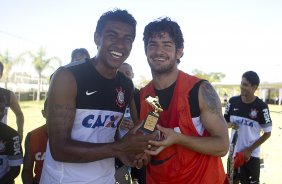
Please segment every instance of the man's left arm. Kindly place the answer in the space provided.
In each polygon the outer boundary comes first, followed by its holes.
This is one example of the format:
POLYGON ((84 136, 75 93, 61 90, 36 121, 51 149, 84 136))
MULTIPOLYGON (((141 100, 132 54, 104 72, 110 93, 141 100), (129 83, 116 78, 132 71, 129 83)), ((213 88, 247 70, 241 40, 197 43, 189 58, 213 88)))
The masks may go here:
POLYGON ((165 139, 161 141, 148 141, 152 144, 158 148, 155 150, 146 150, 146 152, 152 155, 156 155, 164 149, 169 146, 173 144, 179 144, 197 152, 204 154, 215 156, 223 156, 227 153, 229 146, 229 139, 227 125, 223 116, 222 113, 221 103, 217 94, 209 82, 203 82, 200 86, 198 95, 199 99, 200 115, 200 119, 205 129, 210 135, 206 137, 202 137, 190 136, 175 132, 173 129, 165 128, 158 125, 157 127, 164 135, 165 139))
POLYGON ((254 150, 262 144, 271 136, 271 132, 264 132, 262 136, 249 147, 243 150, 244 156, 246 161, 247 160, 251 157, 251 155, 253 150, 254 150))
POLYGON ((11 90, 10 95, 10 107, 11 109, 14 113, 16 117, 16 121, 18 129, 18 132, 22 141, 23 138, 23 132, 24 120, 24 116, 19 104, 18 100, 14 93, 11 90))

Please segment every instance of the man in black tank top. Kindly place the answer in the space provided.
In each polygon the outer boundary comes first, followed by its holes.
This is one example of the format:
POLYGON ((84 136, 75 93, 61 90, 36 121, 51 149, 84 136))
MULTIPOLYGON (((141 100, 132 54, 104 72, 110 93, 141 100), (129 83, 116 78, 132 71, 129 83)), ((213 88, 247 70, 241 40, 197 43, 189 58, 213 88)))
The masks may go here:
POLYGON ((155 135, 140 136, 129 133, 120 140, 115 141, 115 134, 126 107, 131 103, 134 87, 132 81, 117 71, 120 66, 128 57, 131 51, 136 31, 136 20, 125 10, 121 10, 117 9, 103 14, 98 21, 94 36, 94 40, 97 47, 98 51, 95 57, 81 62, 73 62, 65 66, 58 69, 52 78, 49 90, 48 99, 48 108, 47 119, 49 131, 49 145, 47 145, 46 156, 40 182, 41 184, 60 183, 99 183, 110 184, 115 183, 115 178, 114 157, 118 158, 124 163, 128 165, 141 167, 143 164, 143 160, 134 160, 136 155, 143 153, 147 146, 149 140, 155 139, 155 135), (63 172, 58 171, 57 168, 63 168, 63 172))

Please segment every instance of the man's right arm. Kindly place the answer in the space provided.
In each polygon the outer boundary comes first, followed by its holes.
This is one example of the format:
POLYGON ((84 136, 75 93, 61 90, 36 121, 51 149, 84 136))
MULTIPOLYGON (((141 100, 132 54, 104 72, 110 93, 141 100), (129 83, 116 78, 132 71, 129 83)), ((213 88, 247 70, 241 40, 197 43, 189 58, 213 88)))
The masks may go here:
POLYGON ((95 161, 111 157, 118 157, 130 154, 137 154, 142 152, 146 149, 149 139, 154 139, 154 135, 145 136, 141 136, 130 134, 126 136, 122 139, 116 142, 110 143, 93 143, 77 141, 72 139, 71 136, 72 127, 74 122, 76 110, 76 105, 77 85, 73 75, 67 69, 61 68, 54 74, 50 85, 48 99, 48 113, 47 117, 49 132, 49 141, 51 154, 55 160, 64 162, 83 163, 95 161))
POLYGON ((230 99, 226 105, 224 115, 224 117, 227 123, 228 128, 237 129, 238 128, 234 123, 230 122, 230 118, 231 104, 230 99))
POLYGON ((17 98, 15 94, 11 90, 10 95, 10 107, 11 109, 14 113, 16 117, 16 121, 18 129, 18 132, 22 141, 23 138, 23 134, 24 120, 24 116, 20 106, 17 98))

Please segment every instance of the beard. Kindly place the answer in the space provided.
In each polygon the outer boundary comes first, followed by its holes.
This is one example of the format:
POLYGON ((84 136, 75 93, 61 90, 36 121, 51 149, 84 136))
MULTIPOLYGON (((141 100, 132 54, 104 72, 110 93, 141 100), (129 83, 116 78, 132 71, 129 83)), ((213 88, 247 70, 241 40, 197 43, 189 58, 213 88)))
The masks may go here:
POLYGON ((160 66, 155 66, 154 64, 150 63, 149 63, 151 70, 153 74, 160 75, 170 73, 174 70, 175 65, 176 64, 172 62, 167 65, 159 67, 160 66))

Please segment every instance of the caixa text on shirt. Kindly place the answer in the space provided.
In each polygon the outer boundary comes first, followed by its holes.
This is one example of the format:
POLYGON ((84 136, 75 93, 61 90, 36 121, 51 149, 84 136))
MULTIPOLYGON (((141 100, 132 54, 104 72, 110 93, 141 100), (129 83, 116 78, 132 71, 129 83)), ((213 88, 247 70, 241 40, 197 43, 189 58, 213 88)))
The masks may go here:
POLYGON ((84 127, 89 128, 103 127, 107 127, 116 128, 120 119, 120 117, 116 115, 96 115, 96 116, 92 114, 93 115, 89 115, 83 119, 82 124, 84 127))

